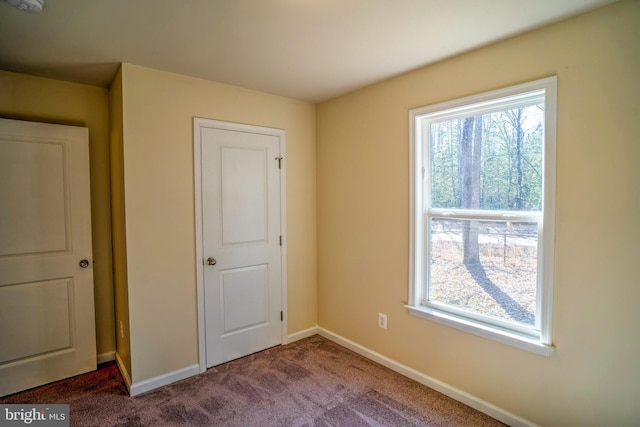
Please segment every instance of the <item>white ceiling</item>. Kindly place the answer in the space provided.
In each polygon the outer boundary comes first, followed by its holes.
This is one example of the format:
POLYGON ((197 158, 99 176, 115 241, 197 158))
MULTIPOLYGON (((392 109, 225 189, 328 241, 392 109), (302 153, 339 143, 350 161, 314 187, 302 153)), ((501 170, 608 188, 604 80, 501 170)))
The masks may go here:
POLYGON ((0 0, 0 69, 107 87, 121 61, 314 102, 322 101, 451 56, 611 3, 616 0, 46 0, 43 13, 23 13, 0 0))

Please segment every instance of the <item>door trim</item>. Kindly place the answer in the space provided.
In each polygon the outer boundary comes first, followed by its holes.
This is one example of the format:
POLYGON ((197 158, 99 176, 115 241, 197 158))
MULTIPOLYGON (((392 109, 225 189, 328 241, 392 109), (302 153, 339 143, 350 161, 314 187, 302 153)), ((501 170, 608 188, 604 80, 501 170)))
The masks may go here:
POLYGON ((281 344, 285 343, 287 335, 287 286, 286 251, 287 245, 286 222, 286 130, 279 129, 194 117, 194 177, 195 199, 195 226, 196 260, 197 310, 199 372, 206 372, 206 341, 205 318, 204 267, 203 234, 202 201, 202 191, 201 144, 203 128, 211 128, 275 136, 279 138, 280 157, 285 161, 281 161, 280 184, 280 226, 282 238, 281 253, 281 304, 283 315, 283 320, 281 326, 281 344))

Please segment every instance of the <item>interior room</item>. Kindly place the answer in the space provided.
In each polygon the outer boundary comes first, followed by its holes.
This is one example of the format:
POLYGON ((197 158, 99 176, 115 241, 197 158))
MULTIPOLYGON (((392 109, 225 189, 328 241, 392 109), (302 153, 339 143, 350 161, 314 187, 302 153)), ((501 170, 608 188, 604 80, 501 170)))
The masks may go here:
POLYGON ((281 174, 280 225, 282 291, 277 340, 283 347, 317 334, 510 425, 579 426, 628 426, 640 424, 640 322, 635 304, 640 298, 637 262, 640 237, 640 178, 636 165, 640 158, 640 0, 523 2, 512 11, 509 1, 491 0, 485 8, 506 7, 504 13, 487 13, 486 20, 499 19, 501 33, 478 23, 485 15, 452 15, 477 2, 461 2, 439 14, 440 1, 371 2, 265 2, 259 6, 247 0, 216 7, 245 17, 259 36, 273 32, 289 39, 267 38, 262 46, 238 24, 222 14, 213 18, 159 6, 151 13, 154 23, 136 22, 153 0, 127 6, 118 2, 110 13, 106 2, 45 0, 42 12, 24 12, 0 0, 0 118, 88 128, 95 347, 96 363, 115 361, 132 397, 206 372, 204 299, 209 255, 203 243, 197 118, 211 126, 229 123, 280 131, 281 174), (551 343, 538 353, 415 315, 411 312, 411 134, 411 110, 555 76, 557 80, 554 201, 553 284, 548 306, 551 343), (530 24, 507 25, 537 13, 533 3, 568 4, 573 8, 530 24), (449 41, 427 39, 414 28, 432 25, 439 31, 450 28, 449 41), (140 25, 135 46, 149 46, 136 57, 117 27, 129 31, 140 25), (189 43, 188 36, 210 24, 216 39, 189 43), (161 30, 169 24, 186 32, 180 36, 161 30), (432 11, 418 19, 399 22, 418 11, 432 11), (314 46, 325 63, 311 62, 314 46), (468 37, 457 46, 454 35, 466 32, 468 37), (189 56, 202 59, 190 67, 185 61, 189 56), (96 51, 86 50, 95 34, 96 51), (415 51, 420 43, 431 56, 415 51), (353 50, 346 57, 341 43, 353 50), (384 314, 384 328, 379 326, 379 314, 384 314), (486 39, 475 42, 476 30, 486 39), (354 20, 361 13, 370 21, 354 20), (396 44, 404 36, 408 46, 396 44))

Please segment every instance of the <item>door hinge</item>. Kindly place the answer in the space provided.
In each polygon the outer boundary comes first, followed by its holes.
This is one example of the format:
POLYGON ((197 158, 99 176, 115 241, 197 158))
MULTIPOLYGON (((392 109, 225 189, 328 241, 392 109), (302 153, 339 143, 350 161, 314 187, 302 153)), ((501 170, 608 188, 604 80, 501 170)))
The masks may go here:
POLYGON ((275 157, 275 160, 279 161, 278 162, 278 168, 281 169, 281 164, 283 157, 279 156, 281 157, 275 157))
POLYGON ((283 241, 282 236, 281 234, 279 237, 279 245, 282 246, 283 241))
POLYGON ((283 318, 283 311, 281 311, 280 314, 281 321, 285 320, 283 318))

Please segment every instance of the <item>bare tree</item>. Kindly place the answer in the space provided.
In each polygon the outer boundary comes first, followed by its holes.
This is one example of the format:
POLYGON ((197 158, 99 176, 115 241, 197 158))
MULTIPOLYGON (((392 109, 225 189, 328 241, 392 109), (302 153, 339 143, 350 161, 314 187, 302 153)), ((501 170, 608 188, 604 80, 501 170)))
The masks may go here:
MULTIPOLYGON (((460 140, 461 170, 460 190, 461 198, 461 208, 478 209, 480 206, 480 170, 483 124, 482 121, 482 116, 464 118, 462 136, 460 140)), ((463 228, 463 245, 464 249, 463 260, 464 264, 476 264, 480 262, 479 253, 478 230, 478 221, 465 221, 465 225, 463 228)))
POLYGON ((523 150, 524 136, 523 123, 524 117, 523 112, 523 108, 511 109, 513 110, 506 111, 506 115, 513 129, 515 140, 515 149, 514 160, 516 171, 516 189, 515 206, 516 210, 521 210, 523 206, 523 194, 522 196, 523 174, 522 164, 523 158, 523 150))

